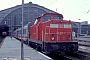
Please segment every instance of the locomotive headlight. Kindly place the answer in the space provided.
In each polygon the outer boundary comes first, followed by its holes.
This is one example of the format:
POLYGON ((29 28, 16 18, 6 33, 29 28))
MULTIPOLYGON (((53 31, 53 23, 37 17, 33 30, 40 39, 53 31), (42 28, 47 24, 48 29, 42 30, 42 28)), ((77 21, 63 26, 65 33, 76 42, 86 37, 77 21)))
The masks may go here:
POLYGON ((52 37, 52 40, 54 40, 54 37, 52 37))
POLYGON ((52 38, 50 39, 54 40, 54 34, 52 34, 52 38))

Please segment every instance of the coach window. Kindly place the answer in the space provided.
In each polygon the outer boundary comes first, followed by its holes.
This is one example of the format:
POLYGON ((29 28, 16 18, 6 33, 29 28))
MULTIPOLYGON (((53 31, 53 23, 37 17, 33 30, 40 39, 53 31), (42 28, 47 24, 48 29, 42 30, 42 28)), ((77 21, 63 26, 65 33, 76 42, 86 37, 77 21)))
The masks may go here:
POLYGON ((23 34, 26 34, 26 29, 23 29, 23 34))
POLYGON ((51 20, 51 16, 43 16, 42 19, 44 21, 51 20))
POLYGON ((57 20, 62 20, 62 18, 58 16, 54 16, 54 19, 57 20))
POLYGON ((16 31, 18 32, 19 35, 20 33, 20 31, 16 31))

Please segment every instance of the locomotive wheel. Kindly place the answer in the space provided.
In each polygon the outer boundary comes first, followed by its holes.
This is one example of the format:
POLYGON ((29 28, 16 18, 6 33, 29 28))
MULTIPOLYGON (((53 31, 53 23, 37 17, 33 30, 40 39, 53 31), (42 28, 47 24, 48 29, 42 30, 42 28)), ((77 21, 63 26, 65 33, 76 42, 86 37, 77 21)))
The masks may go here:
POLYGON ((42 50, 40 46, 38 46, 37 45, 36 50, 41 52, 41 50, 42 50))
POLYGON ((59 53, 63 56, 65 55, 65 52, 63 52, 59 53))

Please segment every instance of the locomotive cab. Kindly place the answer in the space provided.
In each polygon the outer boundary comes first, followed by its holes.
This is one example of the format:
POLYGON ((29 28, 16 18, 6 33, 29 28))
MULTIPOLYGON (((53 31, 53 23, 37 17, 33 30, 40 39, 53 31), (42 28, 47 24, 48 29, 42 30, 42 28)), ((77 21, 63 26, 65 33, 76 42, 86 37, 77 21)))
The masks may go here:
POLYGON ((61 14, 57 14, 55 13, 51 14, 53 13, 49 13, 45 14, 37 18, 36 21, 37 19, 39 23, 40 21, 43 22, 50 20, 58 20, 62 21, 63 19, 63 15, 61 14))
POLYGON ((34 45, 39 47, 39 50, 41 47, 41 50, 47 52, 45 53, 58 52, 73 52, 78 50, 78 43, 77 42, 73 42, 72 37, 72 22, 67 20, 63 20, 63 15, 62 14, 58 14, 48 13, 49 14, 44 14, 44 15, 38 18, 37 19, 37 20, 34 25, 30 27, 30 37, 33 41, 34 39, 34 41, 36 45, 34 45))

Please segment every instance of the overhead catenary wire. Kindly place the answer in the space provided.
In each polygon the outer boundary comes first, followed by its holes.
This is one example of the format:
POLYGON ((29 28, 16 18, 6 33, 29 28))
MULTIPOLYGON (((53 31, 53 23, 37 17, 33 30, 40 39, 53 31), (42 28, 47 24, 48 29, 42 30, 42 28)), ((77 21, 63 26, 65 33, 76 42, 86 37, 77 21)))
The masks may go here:
POLYGON ((58 0, 54 0, 54 1, 47 5, 48 6, 49 6, 56 2, 58 0))

